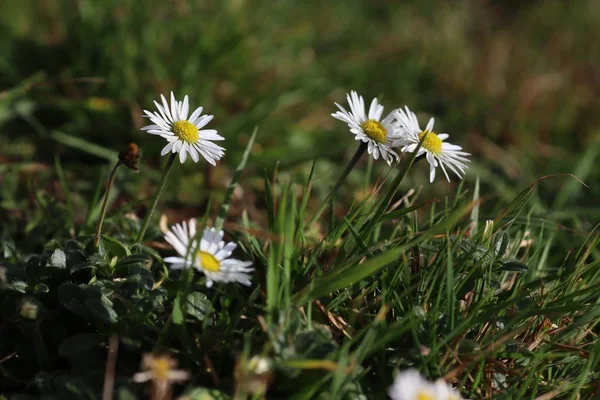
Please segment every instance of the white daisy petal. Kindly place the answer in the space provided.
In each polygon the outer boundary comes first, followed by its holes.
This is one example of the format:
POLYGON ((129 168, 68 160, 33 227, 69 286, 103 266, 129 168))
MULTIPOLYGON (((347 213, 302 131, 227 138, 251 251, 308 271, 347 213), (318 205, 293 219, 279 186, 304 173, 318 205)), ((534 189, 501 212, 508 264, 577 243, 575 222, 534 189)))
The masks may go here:
POLYGON ((203 128, 206 125, 215 117, 212 115, 206 115, 204 116, 203 116, 196 121, 195 126, 199 129, 203 128))
POLYGON ((199 160, 199 155, 197 151, 194 146, 189 146, 188 151, 192 159, 196 164, 199 160))
POLYGON ((436 173, 436 169, 434 165, 432 164, 430 164, 430 183, 432 183, 434 181, 436 173))
POLYGON ((170 97, 171 101, 170 105, 171 109, 171 114, 173 118, 174 122, 180 120, 180 118, 178 114, 177 106, 177 102, 174 96, 174 93, 171 91, 170 97))
POLYGON ((196 119, 200 116, 203 110, 203 107, 198 107, 192 114, 188 120, 190 123, 195 124, 196 119))
POLYGON ((434 119, 432 116, 429 121, 425 129, 425 131, 431 132, 433 131, 434 123, 434 119))
POLYGON ((171 152, 174 146, 177 142, 175 141, 173 141, 169 143, 162 149, 161 154, 161 156, 163 156, 168 153, 171 152))
POLYGON ((187 151, 186 149, 187 143, 184 143, 183 146, 179 152, 179 156, 180 162, 183 164, 185 162, 187 155, 187 151))
POLYGON ((218 135, 216 130, 208 129, 206 130, 200 130, 199 132, 200 136, 203 140, 207 140, 220 141, 225 140, 225 138, 219 135, 218 135))
POLYGON ((173 256, 174 257, 167 257, 162 260, 165 261, 165 262, 173 264, 185 264, 186 262, 186 260, 185 259, 181 257, 177 257, 173 256))
POLYGON ((181 119, 186 120, 187 120, 189 109, 189 100, 188 95, 185 95, 184 97, 181 115, 181 119))
POLYGON ((172 116, 170 112, 170 108, 168 103, 164 95, 161 94, 161 99, 163 107, 164 112, 166 115, 169 121, 170 122, 174 122, 175 120, 173 116, 172 116))

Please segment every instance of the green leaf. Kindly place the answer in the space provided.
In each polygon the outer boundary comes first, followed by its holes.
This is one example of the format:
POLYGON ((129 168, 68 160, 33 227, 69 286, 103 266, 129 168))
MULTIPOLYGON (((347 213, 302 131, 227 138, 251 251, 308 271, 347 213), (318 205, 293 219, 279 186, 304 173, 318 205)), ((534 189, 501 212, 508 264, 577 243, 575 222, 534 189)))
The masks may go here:
POLYGON ((83 251, 78 249, 74 249, 65 251, 67 260, 66 261, 66 265, 70 272, 74 270, 80 269, 88 265, 88 260, 83 251))
POLYGON ((97 320, 107 323, 116 323, 118 320, 118 316, 109 301, 103 295, 104 301, 99 298, 94 298, 86 300, 85 305, 93 317, 97 320))
POLYGON ((67 267, 67 260, 66 253, 61 249, 56 249, 49 258, 46 263, 47 268, 48 267, 59 268, 63 269, 67 267))
POLYGON ((44 294, 49 292, 49 287, 45 284, 43 283, 39 283, 35 285, 34 289, 34 293, 37 294, 44 294))
POLYGON ((193 292, 188 295, 185 310, 187 314, 200 321, 204 320, 205 318, 213 309, 212 305, 205 294, 198 292, 193 292))
POLYGON ((123 278, 129 281, 136 281, 143 286, 145 290, 151 290, 154 284, 154 278, 151 272, 142 264, 137 263, 135 264, 129 264, 121 265, 115 268, 114 273, 114 277, 119 278, 123 278))
POLYGON ((162 258, 158 252, 153 249, 142 244, 137 243, 131 246, 131 250, 134 255, 138 254, 140 255, 144 254, 150 257, 152 257, 158 261, 162 262, 162 258))
POLYGON ((51 131, 49 137, 58 142, 84 152, 104 159, 110 162, 115 162, 118 158, 118 152, 112 150, 86 140, 57 131, 51 131))
POLYGON ((381 217, 380 221, 387 221, 391 220, 396 219, 411 212, 419 209, 427 205, 435 203, 439 201, 435 199, 428 202, 423 202, 397 210, 389 212, 385 214, 381 217))
POLYGON ((113 256, 122 257, 131 255, 130 249, 123 243, 117 239, 109 236, 101 235, 100 245, 101 249, 106 253, 113 256))
POLYGON ((148 255, 144 254, 133 254, 120 258, 117 262, 114 268, 118 268, 124 266, 140 264, 144 265, 152 258, 148 255))
POLYGON ((496 254, 497 257, 501 257, 505 254, 508 247, 510 241, 510 237, 506 231, 503 231, 497 235, 497 238, 495 242, 496 254))
POLYGON ((138 399, 135 395, 129 388, 122 387, 118 389, 117 398, 119 400, 136 400, 138 399))
POLYGON ((178 293, 177 297, 175 299, 173 304, 172 319, 174 324, 179 325, 183 323, 184 322, 184 318, 181 305, 181 301, 180 299, 181 293, 178 293))
POLYGON ((93 317, 94 321, 107 322, 113 322, 116 318, 116 314, 112 308, 112 304, 106 297, 102 295, 100 288, 92 286, 84 285, 79 286, 72 283, 63 283, 58 290, 58 298, 60 303, 66 308, 72 312, 85 318, 93 317))
POLYGON ((67 358, 71 358, 80 354, 87 352, 91 350, 97 346, 102 337, 101 335, 94 333, 86 333, 82 334, 79 334, 69 337, 62 342, 58 350, 58 354, 63 357, 67 358))
POLYGON ((520 262, 516 261, 510 261, 503 264, 498 268, 494 270, 497 271, 503 271, 522 272, 526 272, 528 271, 528 267, 524 264, 520 262))
POLYGON ((211 389, 199 387, 190 390, 182 397, 192 400, 228 400, 232 397, 224 393, 215 389, 211 389))
POLYGON ((9 290, 25 294, 29 285, 27 283, 23 281, 18 280, 12 282, 6 286, 6 289, 9 290))

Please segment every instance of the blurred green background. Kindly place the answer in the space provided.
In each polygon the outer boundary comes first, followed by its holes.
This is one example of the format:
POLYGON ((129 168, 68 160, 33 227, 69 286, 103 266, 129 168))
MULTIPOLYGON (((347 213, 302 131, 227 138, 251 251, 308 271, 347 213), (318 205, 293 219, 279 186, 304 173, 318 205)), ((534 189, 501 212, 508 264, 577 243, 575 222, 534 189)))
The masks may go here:
MULTIPOLYGON (((178 97, 189 94, 191 103, 216 116, 210 126, 226 137, 227 154, 215 170, 189 162, 176 168, 164 200, 174 211, 196 215, 206 203, 209 194, 221 195, 255 126, 260 128, 244 183, 247 188, 244 207, 257 205, 264 167, 272 174, 278 160, 280 177, 304 174, 317 156, 316 193, 325 192, 356 146, 343 123, 330 118, 334 101, 343 102, 345 92, 354 89, 368 98, 378 95, 387 109, 407 105, 417 112, 422 122, 435 115, 437 128, 474 155, 467 179, 469 186, 480 176, 483 195, 508 199, 526 185, 547 174, 575 173, 590 185, 587 189, 563 177, 544 182, 538 202, 559 220, 564 207, 597 222, 600 172, 596 166, 600 149, 600 68, 600 4, 597 0, 491 1, 255 1, 233 0, 205 1, 81 1, 19 0, 0 4, 0 173, 3 215, 32 224, 21 212, 35 203, 27 198, 41 189, 71 204, 71 210, 85 209, 98 188, 98 177, 106 178, 110 159, 131 140, 143 148, 143 175, 123 174, 118 181, 123 202, 150 198, 160 168, 162 139, 140 132, 142 109, 153 109, 152 100, 173 90, 178 97)), ((427 167, 419 162, 404 185, 408 188, 424 184, 426 193, 447 194, 452 192, 440 176, 434 185, 427 185, 427 167)), ((375 163, 384 172, 387 166, 375 163)))

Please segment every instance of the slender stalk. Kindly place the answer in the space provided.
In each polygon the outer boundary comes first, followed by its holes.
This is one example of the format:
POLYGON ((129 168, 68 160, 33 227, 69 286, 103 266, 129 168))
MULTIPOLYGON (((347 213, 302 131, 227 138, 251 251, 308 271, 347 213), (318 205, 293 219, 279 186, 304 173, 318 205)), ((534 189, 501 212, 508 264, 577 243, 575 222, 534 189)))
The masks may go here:
POLYGON ((367 143, 361 142, 355 153, 338 179, 336 183, 329 194, 322 202, 321 206, 317 212, 310 221, 308 226, 312 226, 325 210, 329 204, 329 200, 335 195, 347 177, 358 161, 367 149, 367 143))
POLYGON ((153 213, 154 213, 156 207, 161 194, 164 188, 170 170, 176 157, 177 157, 177 153, 171 153, 164 170, 163 174, 159 183, 152 202, 150 209, 146 215, 141 228, 136 239, 136 243, 141 243, 143 239, 153 213))
POLYGON ((106 214, 110 192, 111 188, 112 188, 118 167, 121 165, 121 161, 118 161, 115 165, 111 172, 107 185, 106 193, 104 198, 102 207, 100 215, 98 221, 95 234, 93 243, 94 247, 98 247, 103 223, 106 214))
POLYGON ((117 334, 112 334, 109 339, 108 353, 107 358, 105 373, 103 392, 102 400, 112 400, 113 398, 116 365, 118 349, 119 342, 117 334))
POLYGON ((44 368, 48 368, 49 364, 49 354, 45 345, 44 340, 41 334, 40 325, 40 321, 36 321, 32 323, 32 333, 34 344, 34 348, 40 364, 44 368))

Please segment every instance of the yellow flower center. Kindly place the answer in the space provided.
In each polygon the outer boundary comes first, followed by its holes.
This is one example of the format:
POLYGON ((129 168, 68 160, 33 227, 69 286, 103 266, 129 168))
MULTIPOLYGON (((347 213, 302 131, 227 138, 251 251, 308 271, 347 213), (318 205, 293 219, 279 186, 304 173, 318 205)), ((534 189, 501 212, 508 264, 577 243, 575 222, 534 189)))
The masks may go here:
POLYGON ((173 123, 172 127, 173 133, 179 137, 182 140, 188 143, 196 143, 199 137, 199 131, 197 127, 193 124, 186 120, 181 120, 173 123))
POLYGON ((220 262, 211 254, 207 252, 202 251, 198 251, 197 256, 199 258, 202 268, 210 272, 218 272, 220 269, 220 262))
POLYGON ((419 390, 417 393, 416 398, 416 400, 435 400, 433 396, 429 393, 423 390, 419 390))
POLYGON ((438 136, 438 135, 433 132, 423 131, 418 136, 420 142, 426 134, 425 140, 422 143, 422 147, 437 155, 441 154, 442 150, 442 140, 438 136))
POLYGON ((387 138, 387 131, 385 127, 379 122, 375 120, 371 119, 362 123, 361 127, 368 137, 373 140, 379 143, 385 143, 387 138))
POLYGON ((171 369, 171 360, 165 357, 158 357, 153 359, 151 369, 154 380, 161 381, 167 381, 168 379, 169 373, 171 369))

